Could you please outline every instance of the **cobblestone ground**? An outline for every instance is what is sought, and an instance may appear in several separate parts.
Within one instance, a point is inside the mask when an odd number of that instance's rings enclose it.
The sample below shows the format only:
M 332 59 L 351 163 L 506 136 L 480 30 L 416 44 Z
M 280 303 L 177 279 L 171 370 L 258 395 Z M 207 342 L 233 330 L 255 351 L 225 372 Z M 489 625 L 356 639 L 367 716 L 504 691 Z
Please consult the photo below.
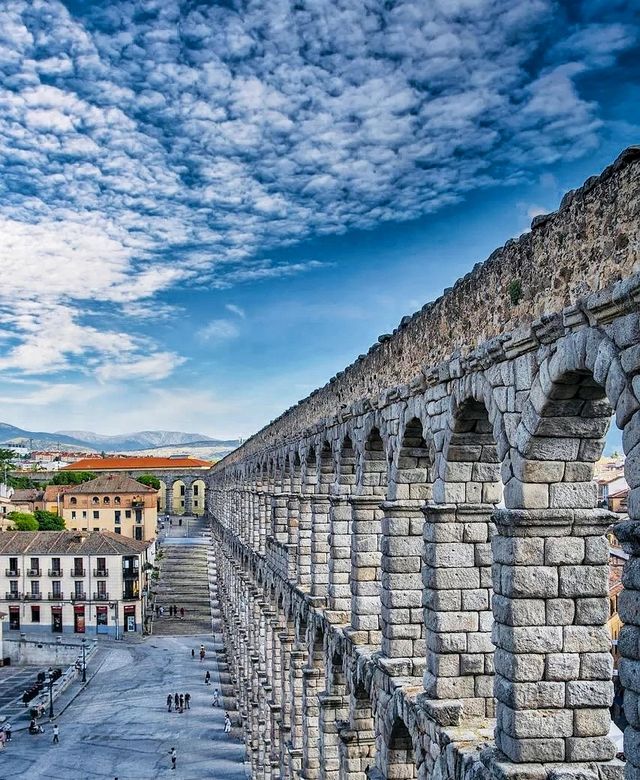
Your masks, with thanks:
M 200 634 L 172 636 L 155 636 L 123 646 L 111 645 L 99 670 L 89 685 L 56 720 L 60 728 L 60 745 L 52 745 L 51 725 L 45 722 L 45 735 L 31 736 L 25 731 L 17 732 L 12 741 L 0 755 L 0 780 L 92 780 L 97 777 L 106 780 L 150 780 L 167 777 L 195 780 L 219 779 L 238 780 L 246 777 L 244 766 L 244 746 L 235 728 L 229 736 L 223 733 L 224 709 L 211 707 L 214 687 L 227 691 L 223 651 L 219 636 L 215 645 L 210 632 Z M 166 696 L 174 692 L 191 694 L 191 709 L 183 713 L 167 712 Z M 172 772 L 169 751 L 175 745 L 178 755 L 177 770 Z M 201 642 L 206 645 L 206 657 L 202 663 L 197 657 Z M 207 669 L 211 674 L 211 686 L 206 686 L 204 680 Z M 194 543 L 203 538 L 199 532 L 193 537 Z M 190 540 L 182 537 L 179 543 L 188 545 Z M 225 698 L 225 707 L 234 703 Z M 221 660 L 222 678 L 217 664 Z M 237 713 L 230 711 L 234 721 Z

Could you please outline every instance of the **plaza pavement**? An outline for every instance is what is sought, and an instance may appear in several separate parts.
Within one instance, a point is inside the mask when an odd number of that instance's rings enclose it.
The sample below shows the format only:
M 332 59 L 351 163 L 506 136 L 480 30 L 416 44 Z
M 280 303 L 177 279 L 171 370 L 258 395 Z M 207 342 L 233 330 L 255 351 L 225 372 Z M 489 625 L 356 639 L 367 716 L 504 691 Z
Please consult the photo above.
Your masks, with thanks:
M 173 777 L 182 780 L 245 780 L 245 746 L 234 734 L 226 735 L 223 731 L 224 709 L 211 707 L 213 688 L 221 688 L 215 650 L 211 633 L 193 636 L 151 636 L 141 641 L 111 642 L 103 648 L 101 664 L 90 683 L 56 719 L 60 729 L 60 745 L 52 745 L 52 725 L 43 718 L 46 734 L 33 736 L 24 731 L 18 732 L 0 755 L 0 780 L 143 780 Z M 167 712 L 166 696 L 177 692 L 191 694 L 191 709 L 183 713 Z M 169 753 L 172 746 L 177 747 L 177 771 L 172 771 Z M 198 652 L 201 641 L 207 649 L 205 661 L 199 662 Z M 204 678 L 207 668 L 211 674 L 211 686 L 205 686 Z M 194 660 L 191 656 L 192 647 L 197 652 Z M 188 537 L 179 541 L 188 544 Z

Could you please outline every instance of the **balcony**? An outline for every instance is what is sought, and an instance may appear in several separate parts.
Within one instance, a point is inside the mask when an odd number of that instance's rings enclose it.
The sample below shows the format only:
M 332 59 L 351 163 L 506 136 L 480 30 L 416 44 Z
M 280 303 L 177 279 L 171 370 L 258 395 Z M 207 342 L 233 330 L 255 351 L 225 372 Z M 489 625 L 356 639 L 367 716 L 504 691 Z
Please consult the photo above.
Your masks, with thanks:
M 86 593 L 82 592 L 76 592 L 71 594 L 71 601 L 75 602 L 78 601 L 85 601 L 87 600 Z
M 109 595 L 110 594 L 102 592 L 104 593 L 94 593 L 93 596 L 93 601 L 109 601 Z
M 60 601 L 64 600 L 64 594 L 61 592 L 57 593 L 48 593 L 48 600 L 51 601 Z
M 32 570 L 31 568 L 27 570 L 27 576 L 32 577 L 39 577 L 43 574 L 42 573 L 41 569 L 37 568 L 33 568 Z
M 86 575 L 86 571 L 84 568 L 80 569 L 79 568 L 77 569 L 75 568 L 70 570 L 70 576 L 75 577 L 85 577 Z
M 131 507 L 134 508 L 144 508 L 145 505 L 143 500 L 137 500 L 135 499 L 131 501 Z
M 41 593 L 39 592 L 30 592 L 24 594 L 24 599 L 27 601 L 39 601 L 43 598 Z
M 58 569 L 49 569 L 48 572 L 48 576 L 62 578 L 63 574 L 62 570 Z
M 12 601 L 17 601 L 21 600 L 22 596 L 23 595 L 19 592 L 15 591 L 10 591 L 5 594 L 5 600 Z
M 20 569 L 6 569 L 5 572 L 5 576 L 8 577 L 17 577 L 21 575 Z
M 93 576 L 96 577 L 108 577 L 109 573 L 108 569 L 104 568 L 106 569 L 93 569 Z
M 139 594 L 135 594 L 131 591 L 127 590 L 123 590 L 123 600 L 138 600 L 139 598 Z

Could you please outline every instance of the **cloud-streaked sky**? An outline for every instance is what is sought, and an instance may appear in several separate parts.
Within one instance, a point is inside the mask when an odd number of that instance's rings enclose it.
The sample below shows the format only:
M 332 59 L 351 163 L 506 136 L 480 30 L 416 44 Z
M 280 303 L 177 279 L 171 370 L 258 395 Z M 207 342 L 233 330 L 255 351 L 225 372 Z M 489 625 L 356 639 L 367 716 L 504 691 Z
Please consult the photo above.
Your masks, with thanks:
M 533 215 L 556 208 L 562 193 L 609 163 L 623 147 L 639 140 L 639 2 L 523 0 L 301 0 L 94 2 L 87 0 L 5 0 L 0 6 L 0 419 L 29 428 L 89 428 L 105 433 L 144 428 L 182 428 L 220 436 L 247 435 L 343 367 L 401 318 L 432 298 L 508 238 L 526 229 Z

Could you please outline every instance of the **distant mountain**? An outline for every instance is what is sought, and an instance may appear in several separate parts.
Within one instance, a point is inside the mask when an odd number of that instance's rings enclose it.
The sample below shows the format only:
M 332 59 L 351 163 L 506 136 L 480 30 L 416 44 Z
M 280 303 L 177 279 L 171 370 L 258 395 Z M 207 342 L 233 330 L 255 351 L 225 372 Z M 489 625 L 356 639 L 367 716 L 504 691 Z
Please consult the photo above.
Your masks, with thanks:
M 238 446 L 239 440 L 220 440 L 198 433 L 188 433 L 176 431 L 145 431 L 108 436 L 88 431 L 69 430 L 52 432 L 30 431 L 5 423 L 0 423 L 0 446 L 25 446 L 37 449 L 96 451 L 103 451 L 112 453 L 151 450 L 159 448 L 186 449 L 205 447 L 213 448 L 219 451 L 229 451 Z

